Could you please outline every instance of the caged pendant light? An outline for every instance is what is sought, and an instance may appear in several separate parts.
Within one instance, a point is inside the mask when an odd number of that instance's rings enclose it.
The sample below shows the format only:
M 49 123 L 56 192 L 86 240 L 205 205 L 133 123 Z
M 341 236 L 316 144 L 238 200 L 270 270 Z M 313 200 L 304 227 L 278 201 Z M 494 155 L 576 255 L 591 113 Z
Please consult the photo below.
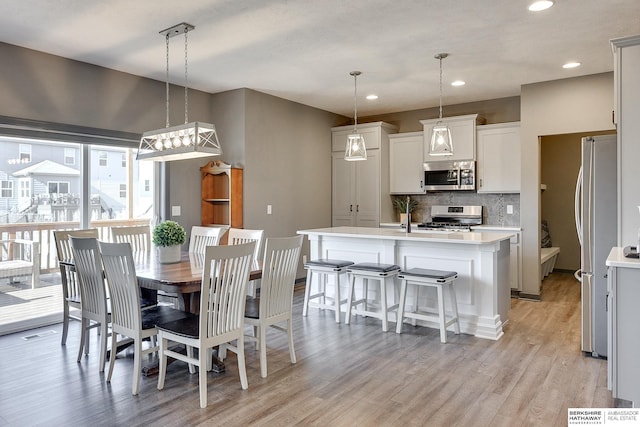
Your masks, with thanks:
M 357 132 L 357 76 L 361 75 L 361 71 L 353 71 L 349 74 L 354 77 L 354 128 L 353 133 L 348 135 L 347 139 L 345 155 L 344 159 L 348 161 L 355 161 L 366 160 L 367 156 L 365 142 L 363 135 Z
M 451 136 L 451 132 L 448 126 L 442 120 L 442 60 L 449 55 L 446 53 L 440 53 L 435 55 L 435 59 L 438 59 L 440 63 L 440 84 L 439 89 L 440 93 L 439 102 L 439 120 L 435 125 L 432 130 L 431 140 L 429 148 L 429 154 L 432 156 L 444 156 L 453 155 L 453 142 Z
M 222 151 L 214 124 L 199 122 L 189 123 L 188 118 L 188 33 L 196 28 L 192 25 L 184 22 L 159 32 L 166 38 L 166 128 L 144 132 L 141 139 L 137 156 L 137 160 L 169 161 L 221 155 Z M 170 126 L 169 115 L 169 38 L 184 33 L 185 47 L 185 121 L 184 125 Z

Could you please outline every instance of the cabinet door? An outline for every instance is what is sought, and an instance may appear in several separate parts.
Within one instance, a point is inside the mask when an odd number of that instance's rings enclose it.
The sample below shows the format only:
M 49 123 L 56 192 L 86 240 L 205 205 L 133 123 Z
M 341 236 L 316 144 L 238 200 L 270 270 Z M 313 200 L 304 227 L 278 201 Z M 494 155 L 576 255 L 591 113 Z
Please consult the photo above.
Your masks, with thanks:
M 424 177 L 423 154 L 423 132 L 414 132 L 404 135 L 400 134 L 390 135 L 390 192 L 393 194 L 424 194 L 422 186 Z
M 426 162 L 441 161 L 468 160 L 476 160 L 476 115 L 471 116 L 461 116 L 457 117 L 443 118 L 442 122 L 446 123 L 451 132 L 453 147 L 453 154 L 449 156 L 433 156 L 429 155 L 429 149 L 432 130 L 438 120 L 426 120 L 422 121 L 424 134 L 423 142 L 424 150 L 424 158 Z
M 356 175 L 356 194 L 355 198 L 356 204 L 356 225 L 362 227 L 379 227 L 380 221 L 380 157 L 379 150 L 369 150 L 367 154 L 368 159 L 365 161 L 349 162 L 355 165 Z
M 344 226 L 355 225 L 355 216 L 356 205 L 355 207 L 356 179 L 355 166 L 357 162 L 344 161 L 344 153 L 335 151 L 332 155 L 332 226 Z
M 478 143 L 478 162 L 477 166 L 478 180 L 478 193 L 519 193 L 521 186 L 520 129 L 519 124 L 502 127 L 498 127 L 491 125 L 478 127 L 477 137 Z

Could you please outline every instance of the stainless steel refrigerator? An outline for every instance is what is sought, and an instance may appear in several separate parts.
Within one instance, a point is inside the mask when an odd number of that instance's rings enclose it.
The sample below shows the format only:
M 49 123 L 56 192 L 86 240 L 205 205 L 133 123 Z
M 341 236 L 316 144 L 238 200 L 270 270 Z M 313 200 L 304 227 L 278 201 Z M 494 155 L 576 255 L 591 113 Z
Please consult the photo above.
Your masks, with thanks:
M 605 262 L 610 251 L 617 243 L 617 147 L 615 134 L 606 136 L 588 137 L 582 139 L 582 164 L 576 187 L 575 207 L 576 211 L 576 225 L 581 246 L 581 268 L 575 275 L 581 281 L 582 299 L 582 350 L 596 357 L 607 357 L 607 269 Z

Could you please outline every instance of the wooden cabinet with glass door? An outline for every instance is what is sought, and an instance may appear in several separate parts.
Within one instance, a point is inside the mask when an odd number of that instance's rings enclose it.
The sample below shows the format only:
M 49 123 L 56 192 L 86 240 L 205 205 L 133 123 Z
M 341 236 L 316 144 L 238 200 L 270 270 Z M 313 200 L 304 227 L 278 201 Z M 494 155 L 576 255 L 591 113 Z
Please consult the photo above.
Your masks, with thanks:
M 242 200 L 243 190 L 243 170 L 239 168 L 234 168 L 227 164 L 221 161 L 211 161 L 200 168 L 201 174 L 201 191 L 202 195 L 201 208 L 201 219 L 202 225 L 207 226 L 225 225 L 236 228 L 243 228 L 243 204 Z

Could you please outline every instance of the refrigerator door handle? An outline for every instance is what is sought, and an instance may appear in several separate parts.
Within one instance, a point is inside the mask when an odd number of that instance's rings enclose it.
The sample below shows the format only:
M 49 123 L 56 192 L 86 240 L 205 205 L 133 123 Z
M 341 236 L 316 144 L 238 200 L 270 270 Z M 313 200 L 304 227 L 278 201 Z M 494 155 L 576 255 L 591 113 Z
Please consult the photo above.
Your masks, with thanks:
M 582 245 L 582 223 L 581 200 L 582 184 L 583 171 L 581 166 L 578 173 L 576 185 L 575 196 L 575 220 L 576 230 L 578 238 L 580 245 Z

